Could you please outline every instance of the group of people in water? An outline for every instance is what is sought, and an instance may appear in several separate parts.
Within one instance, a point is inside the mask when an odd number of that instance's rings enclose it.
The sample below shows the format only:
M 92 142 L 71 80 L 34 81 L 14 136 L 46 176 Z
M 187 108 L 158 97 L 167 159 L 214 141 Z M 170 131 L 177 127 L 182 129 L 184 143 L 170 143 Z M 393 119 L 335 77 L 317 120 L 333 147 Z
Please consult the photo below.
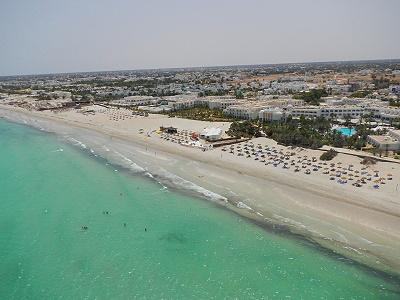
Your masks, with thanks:
M 84 225 L 82 227 L 81 225 L 81 230 L 84 231 L 88 230 L 88 226 Z M 105 215 L 109 215 L 112 214 L 108 211 L 103 211 L 102 214 Z M 127 223 L 123 223 L 123 227 L 125 228 L 127 227 Z M 147 232 L 147 228 L 145 226 L 144 231 Z M 122 193 L 119 194 L 122 196 Z

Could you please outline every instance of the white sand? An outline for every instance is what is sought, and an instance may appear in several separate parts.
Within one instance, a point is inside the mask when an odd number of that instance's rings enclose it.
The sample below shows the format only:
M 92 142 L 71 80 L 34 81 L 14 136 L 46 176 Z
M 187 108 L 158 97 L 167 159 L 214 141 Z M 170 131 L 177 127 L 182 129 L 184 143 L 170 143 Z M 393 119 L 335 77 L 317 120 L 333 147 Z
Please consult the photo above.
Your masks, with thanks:
M 161 139 L 158 133 L 152 132 L 162 126 L 174 126 L 180 129 L 199 131 L 211 125 L 228 129 L 230 123 L 214 123 L 172 118 L 153 114 L 148 117 L 125 117 L 129 114 L 121 110 L 113 115 L 122 116 L 116 121 L 100 107 L 92 107 L 97 111 L 94 115 L 81 113 L 74 110 L 58 113 L 48 112 L 31 112 L 7 106 L 0 106 L 0 108 L 12 109 L 37 120 L 55 121 L 59 124 L 68 124 L 70 128 L 83 128 L 108 137 L 108 141 L 85 131 L 86 138 L 94 140 L 98 138 L 99 142 L 122 155 L 161 177 L 163 172 L 168 172 L 176 175 L 203 188 L 203 195 L 207 189 L 229 200 L 226 206 L 243 215 L 262 221 L 287 225 L 292 232 L 303 234 L 322 245 L 376 268 L 400 273 L 400 257 L 397 252 L 400 247 L 400 180 L 400 164 L 379 162 L 366 171 L 379 170 L 379 176 L 386 177 L 388 173 L 393 174 L 393 181 L 386 180 L 379 190 L 374 190 L 372 181 L 359 188 L 352 186 L 350 181 L 343 185 L 329 179 L 328 175 L 322 174 L 323 169 L 305 176 L 303 167 L 297 174 L 293 170 L 293 166 L 288 170 L 264 164 L 251 158 L 242 157 L 225 152 L 220 148 L 204 152 L 199 149 L 187 147 Z M 353 169 L 361 171 L 360 158 L 340 153 L 332 162 L 341 162 L 343 166 L 354 165 Z M 264 138 L 258 138 L 251 141 L 255 144 L 274 146 L 285 151 L 294 151 L 278 145 L 274 141 Z M 323 151 L 296 149 L 296 156 L 319 157 Z M 187 181 L 179 181 L 183 185 L 187 185 Z M 138 129 L 143 129 L 144 133 L 140 134 Z

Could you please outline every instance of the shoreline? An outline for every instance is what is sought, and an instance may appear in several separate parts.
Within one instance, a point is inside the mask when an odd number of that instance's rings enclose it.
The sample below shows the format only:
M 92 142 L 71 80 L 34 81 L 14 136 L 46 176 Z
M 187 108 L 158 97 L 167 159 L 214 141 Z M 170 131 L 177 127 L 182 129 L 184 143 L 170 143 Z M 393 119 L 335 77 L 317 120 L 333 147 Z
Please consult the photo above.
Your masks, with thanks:
M 400 275 L 400 263 L 396 249 L 400 249 L 400 201 L 396 199 L 396 194 L 371 195 L 372 191 L 357 190 L 358 195 L 352 193 L 352 187 L 341 188 L 337 185 L 325 184 L 318 178 L 306 178 L 276 169 L 262 169 L 254 162 L 232 158 L 218 150 L 203 152 L 197 149 L 182 147 L 175 144 L 171 145 L 161 142 L 157 136 L 148 137 L 138 134 L 134 126 L 145 127 L 151 120 L 140 119 L 132 120 L 132 132 L 121 126 L 101 122 L 95 118 L 87 121 L 82 114 L 75 112 L 58 113 L 44 112 L 33 112 L 13 107 L 0 105 L 0 109 L 31 119 L 26 121 L 31 126 L 39 125 L 48 126 L 47 130 L 54 133 L 77 136 L 94 149 L 102 157 L 112 163 L 123 164 L 125 160 L 129 160 L 164 184 L 194 191 L 198 187 L 203 188 L 198 192 L 237 213 L 253 220 L 257 223 L 284 226 L 293 234 L 302 236 L 314 243 L 360 263 L 381 271 L 396 275 Z M 160 122 L 196 124 L 200 121 L 165 118 Z M 109 149 L 102 153 L 97 150 L 106 145 Z M 115 150 L 121 157 L 111 152 Z M 400 177 L 394 177 L 398 183 Z M 378 199 L 371 199 L 374 195 Z

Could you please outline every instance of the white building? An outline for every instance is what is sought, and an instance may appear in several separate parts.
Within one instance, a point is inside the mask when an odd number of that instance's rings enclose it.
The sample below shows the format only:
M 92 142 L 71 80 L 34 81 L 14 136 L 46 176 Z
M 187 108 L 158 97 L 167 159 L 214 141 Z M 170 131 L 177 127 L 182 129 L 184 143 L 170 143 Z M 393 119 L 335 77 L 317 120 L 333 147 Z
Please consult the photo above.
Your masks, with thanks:
M 173 110 L 178 110 L 182 109 L 191 108 L 197 105 L 198 104 L 197 95 L 187 94 L 189 95 L 182 95 L 170 96 L 163 98 L 168 102 L 168 106 Z
M 238 100 L 236 99 L 209 99 L 208 101 L 207 99 L 208 105 L 208 107 L 211 109 L 221 109 L 223 110 L 232 105 L 234 105 L 238 103 Z
M 257 119 L 259 116 L 259 112 L 263 109 L 267 107 L 265 106 L 256 106 L 247 104 L 244 104 L 240 105 L 232 105 L 222 111 L 226 115 L 232 116 L 232 117 L 241 119 L 252 120 Z
M 215 141 L 221 139 L 222 134 L 222 130 L 221 128 L 209 127 L 210 128 L 206 128 L 200 133 L 200 137 L 208 141 Z
M 264 122 L 266 121 L 269 122 L 276 121 L 280 121 L 284 118 L 285 114 L 284 113 L 281 109 L 277 108 L 266 108 L 268 109 L 264 109 L 259 112 L 259 119 Z
M 351 85 L 345 84 L 326 84 L 326 88 L 331 90 L 334 94 L 338 94 L 345 93 L 349 92 L 351 88 Z
M 275 81 L 271 83 L 269 88 L 264 90 L 267 93 L 291 93 L 303 91 L 309 89 L 309 87 L 307 83 L 303 81 L 297 81 L 281 82 Z
M 333 117 L 340 118 L 344 118 L 348 116 L 352 118 L 358 118 L 364 114 L 365 110 L 363 107 L 355 106 L 308 106 L 304 107 L 297 107 L 289 109 L 289 113 L 294 117 L 299 117 L 303 116 L 307 118 L 323 117 L 326 118 Z
M 296 99 L 288 98 L 281 99 L 272 99 L 256 101 L 251 101 L 245 100 L 237 101 L 241 104 L 232 105 L 223 110 L 224 114 L 237 118 L 251 120 L 260 118 L 260 111 L 267 109 L 279 108 L 282 109 L 291 108 L 303 105 L 305 101 Z M 279 113 L 275 113 L 273 118 L 278 118 Z
M 157 103 L 158 99 L 150 96 L 129 96 L 128 97 L 124 97 L 124 98 L 119 100 L 115 100 L 111 101 L 112 104 L 124 106 L 141 106 L 155 104 Z
M 378 119 L 379 119 L 384 122 L 389 122 L 396 119 L 400 118 L 400 109 L 396 107 L 378 106 L 373 106 L 369 107 L 365 107 L 365 114 L 371 114 L 373 118 Z
M 378 149 L 386 151 L 399 151 L 400 149 L 400 130 L 390 130 L 387 135 L 383 136 L 373 135 L 368 136 L 368 139 L 371 144 L 375 145 Z

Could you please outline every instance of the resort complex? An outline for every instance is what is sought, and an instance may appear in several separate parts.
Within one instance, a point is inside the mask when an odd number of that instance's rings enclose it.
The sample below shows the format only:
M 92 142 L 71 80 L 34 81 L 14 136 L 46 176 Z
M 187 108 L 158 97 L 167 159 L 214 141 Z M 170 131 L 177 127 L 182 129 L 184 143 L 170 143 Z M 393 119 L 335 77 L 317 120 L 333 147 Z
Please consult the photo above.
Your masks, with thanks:
M 399 61 L 382 61 L 378 62 L 351 62 L 346 64 L 324 63 L 310 65 L 304 64 L 228 67 L 204 69 L 178 69 L 151 71 L 129 71 L 121 72 L 32 76 L 13 78 L 4 78 L 0 83 L 0 103 L 30 110 L 59 112 L 67 109 L 89 111 L 94 104 L 105 109 L 125 109 L 129 113 L 141 115 L 156 114 L 206 121 L 251 122 L 252 126 L 259 127 L 258 133 L 265 136 L 267 127 L 272 131 L 281 130 L 284 125 L 297 120 L 297 126 L 301 126 L 300 120 L 327 120 L 331 131 L 322 132 L 317 128 L 312 129 L 320 140 L 309 147 L 331 146 L 348 147 L 338 136 L 335 144 L 327 142 L 326 135 L 334 130 L 346 140 L 352 136 L 352 143 L 349 147 L 370 152 L 376 154 L 395 157 L 399 148 L 396 134 L 391 133 L 400 127 L 400 111 L 399 88 L 400 84 Z M 211 130 L 212 134 L 198 132 L 198 136 L 208 136 L 208 139 L 218 140 L 225 132 Z M 391 145 L 386 147 L 385 141 Z

